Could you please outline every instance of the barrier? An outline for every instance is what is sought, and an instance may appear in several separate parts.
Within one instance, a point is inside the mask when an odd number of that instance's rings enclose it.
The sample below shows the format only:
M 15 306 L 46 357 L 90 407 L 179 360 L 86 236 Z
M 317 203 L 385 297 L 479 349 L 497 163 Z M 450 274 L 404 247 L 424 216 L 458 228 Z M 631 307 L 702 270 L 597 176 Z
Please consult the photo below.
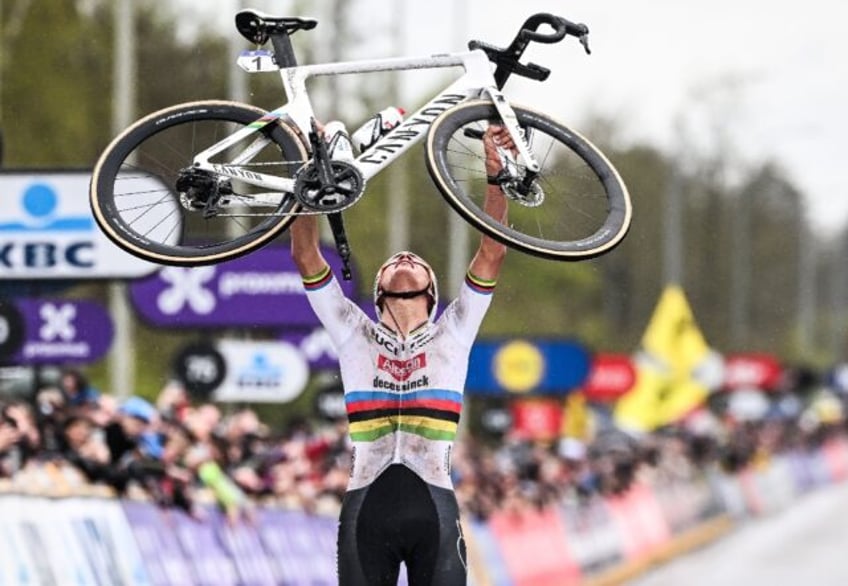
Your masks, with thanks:
M 746 518 L 777 513 L 817 486 L 848 480 L 848 441 L 840 437 L 829 441 L 816 450 L 793 451 L 753 465 L 737 474 L 727 475 L 714 468 L 702 471 L 685 480 L 664 478 L 637 484 L 625 494 L 606 498 L 596 497 L 580 502 L 569 502 L 531 515 L 530 520 L 507 520 L 504 514 L 494 515 L 487 523 L 473 522 L 471 534 L 483 558 L 481 583 L 499 586 L 518 586 L 526 584 L 578 584 L 582 586 L 605 586 L 624 583 L 657 564 L 718 539 Z M 562 519 L 562 523 L 551 521 L 552 511 Z
M 92 584 L 130 584 L 144 586 L 151 584 L 145 561 L 141 556 L 119 502 L 112 500 L 74 498 L 54 500 L 44 498 L 11 495 L 0 498 L 0 551 L 3 557 L 0 572 L 3 578 L 0 584 L 30 585 L 53 584 L 83 585 Z
M 572 555 L 563 518 L 556 509 L 549 508 L 538 511 L 532 509 L 524 510 L 519 514 L 508 512 L 498 512 L 491 517 L 488 523 L 500 549 L 500 553 L 513 584 L 517 586 L 560 586 L 579 583 L 580 570 Z
M 258 508 L 252 521 L 230 524 L 216 508 L 202 509 L 200 518 L 192 518 L 180 510 L 159 508 L 147 502 L 93 496 L 60 498 L 0 492 L 0 586 L 119 584 L 146 586 L 308 586 L 335 585 L 336 518 L 296 510 Z M 523 508 L 518 511 L 499 511 L 486 521 L 467 518 L 463 527 L 469 553 L 469 583 L 473 586 L 617 585 L 678 554 L 717 539 L 745 518 L 776 513 L 818 486 L 848 480 L 848 441 L 841 437 L 827 442 L 815 450 L 796 450 L 756 464 L 733 476 L 712 469 L 684 479 L 647 478 L 622 495 L 571 500 L 541 509 Z M 399 584 L 407 584 L 404 572 Z

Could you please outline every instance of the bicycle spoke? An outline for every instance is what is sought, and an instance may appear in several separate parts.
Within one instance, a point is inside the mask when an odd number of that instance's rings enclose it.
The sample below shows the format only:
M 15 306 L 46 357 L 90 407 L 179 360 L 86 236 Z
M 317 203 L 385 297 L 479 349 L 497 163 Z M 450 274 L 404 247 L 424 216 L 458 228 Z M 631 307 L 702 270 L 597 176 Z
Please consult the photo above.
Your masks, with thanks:
M 265 242 L 285 228 L 293 217 L 288 213 L 295 204 L 294 196 L 249 183 L 239 178 L 240 169 L 289 179 L 304 163 L 306 152 L 296 135 L 285 126 L 275 125 L 245 135 L 245 139 L 223 149 L 217 147 L 221 140 L 246 127 L 262 115 L 258 110 L 222 102 L 208 101 L 163 110 L 160 117 L 144 119 L 115 142 L 112 153 L 104 155 L 109 165 L 101 162 L 99 191 L 104 193 L 97 221 L 112 226 L 109 233 L 120 242 L 126 236 L 126 249 L 135 253 L 155 250 L 151 260 L 187 264 L 194 259 L 219 259 L 237 255 Z M 226 176 L 193 164 L 198 153 L 208 153 L 207 161 L 228 171 Z
M 519 126 L 523 130 L 538 171 L 529 172 L 522 157 L 512 162 L 511 175 L 501 186 L 509 201 L 509 227 L 501 226 L 483 211 L 488 189 L 485 153 L 481 138 L 491 120 L 499 115 L 491 104 L 481 101 L 461 106 L 435 125 L 427 162 L 443 179 L 437 183 L 442 192 L 469 221 L 489 235 L 506 238 L 508 243 L 534 254 L 570 260 L 592 255 L 594 250 L 600 250 L 611 239 L 620 240 L 629 224 L 629 215 L 617 217 L 616 221 L 627 223 L 623 231 L 620 224 L 611 230 L 605 224 L 610 216 L 610 188 L 617 200 L 629 206 L 625 189 L 608 163 L 591 144 L 566 128 L 537 113 L 515 108 Z

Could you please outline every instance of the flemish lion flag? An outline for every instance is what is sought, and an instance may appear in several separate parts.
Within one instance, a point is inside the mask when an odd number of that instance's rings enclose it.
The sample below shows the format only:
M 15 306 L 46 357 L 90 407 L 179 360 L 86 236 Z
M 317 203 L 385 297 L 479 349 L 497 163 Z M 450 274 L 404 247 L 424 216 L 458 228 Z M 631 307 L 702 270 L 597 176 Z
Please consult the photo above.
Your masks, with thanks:
M 706 342 L 696 322 L 684 293 L 680 287 L 669 285 L 663 292 L 641 341 L 641 347 L 635 358 L 637 377 L 634 387 L 617 402 L 615 409 L 615 420 L 622 427 L 643 431 L 650 431 L 664 425 L 676 422 L 702 404 L 709 393 L 719 359 Z

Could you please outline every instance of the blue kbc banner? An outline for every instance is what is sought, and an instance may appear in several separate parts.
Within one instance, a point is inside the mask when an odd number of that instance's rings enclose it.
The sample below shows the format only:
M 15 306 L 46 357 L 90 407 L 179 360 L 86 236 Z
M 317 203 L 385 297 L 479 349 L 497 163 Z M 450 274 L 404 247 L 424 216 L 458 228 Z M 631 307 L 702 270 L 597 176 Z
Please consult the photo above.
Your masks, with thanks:
M 0 209 L 0 280 L 133 278 L 147 275 L 156 269 L 156 265 L 139 259 L 125 252 L 112 243 L 96 226 L 89 205 L 88 193 L 90 173 L 66 172 L 0 172 L 0 195 L 4 204 Z

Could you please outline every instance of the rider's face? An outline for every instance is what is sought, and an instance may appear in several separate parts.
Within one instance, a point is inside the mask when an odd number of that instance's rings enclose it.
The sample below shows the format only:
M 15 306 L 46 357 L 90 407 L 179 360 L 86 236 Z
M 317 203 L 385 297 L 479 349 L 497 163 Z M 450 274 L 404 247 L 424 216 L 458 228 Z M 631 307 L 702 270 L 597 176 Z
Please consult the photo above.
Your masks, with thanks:
M 383 290 L 392 291 L 399 287 L 419 289 L 428 285 L 430 280 L 428 265 L 418 256 L 409 252 L 401 252 L 391 257 L 383 266 L 380 278 L 380 285 Z

